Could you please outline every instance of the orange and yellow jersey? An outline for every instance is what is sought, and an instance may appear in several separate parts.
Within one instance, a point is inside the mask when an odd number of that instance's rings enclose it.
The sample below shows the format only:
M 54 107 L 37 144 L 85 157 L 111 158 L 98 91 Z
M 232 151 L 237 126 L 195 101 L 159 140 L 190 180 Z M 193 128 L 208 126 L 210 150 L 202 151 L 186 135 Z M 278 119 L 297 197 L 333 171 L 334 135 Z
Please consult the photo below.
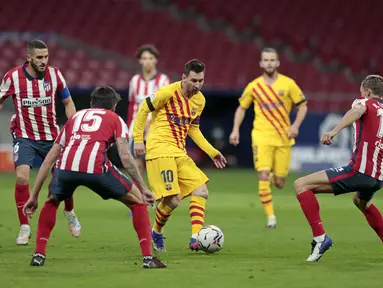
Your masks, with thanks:
M 158 90 L 144 101 L 141 106 L 137 118 L 145 118 L 148 113 L 152 111 L 152 118 L 148 134 L 146 145 L 146 160 L 162 157 L 172 157 L 185 156 L 186 152 L 185 148 L 187 135 L 191 130 L 195 129 L 199 131 L 199 123 L 201 114 L 205 106 L 205 98 L 201 92 L 194 95 L 189 99 L 184 96 L 181 87 L 181 82 L 175 82 Z M 146 119 L 138 119 L 136 118 L 133 131 L 133 136 L 135 143 L 143 143 L 143 125 Z
M 291 125 L 290 118 L 290 114 L 293 104 L 298 106 L 306 102 L 306 99 L 298 85 L 290 78 L 279 73 L 277 79 L 272 86 L 265 83 L 263 76 L 259 77 L 248 84 L 239 100 L 240 106 L 246 110 L 254 103 L 255 118 L 253 124 L 252 138 L 253 140 L 253 146 L 263 145 L 272 146 L 285 146 L 294 145 L 295 140 L 288 137 L 288 129 Z

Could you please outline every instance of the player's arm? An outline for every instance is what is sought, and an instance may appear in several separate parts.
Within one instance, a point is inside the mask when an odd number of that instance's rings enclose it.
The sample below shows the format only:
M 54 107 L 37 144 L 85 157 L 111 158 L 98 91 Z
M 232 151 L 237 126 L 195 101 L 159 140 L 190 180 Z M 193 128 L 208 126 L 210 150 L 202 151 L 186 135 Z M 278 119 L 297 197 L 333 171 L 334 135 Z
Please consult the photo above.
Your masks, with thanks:
M 290 97 L 293 102 L 296 106 L 298 110 L 297 113 L 295 120 L 291 126 L 290 127 L 288 133 L 289 138 L 293 138 L 297 137 L 299 133 L 299 129 L 307 114 L 308 109 L 307 105 L 307 101 L 302 91 L 299 86 L 294 82 L 296 81 L 292 81 L 290 85 Z
M 141 192 L 145 191 L 149 190 L 148 189 L 141 175 L 138 167 L 134 158 L 129 151 L 129 146 L 127 138 L 122 137 L 118 137 L 116 141 L 119 156 L 124 167 L 127 171 L 128 173 L 134 181 L 138 188 Z
M 360 103 L 353 105 L 353 107 L 345 114 L 341 120 L 334 129 L 329 132 L 327 132 L 322 136 L 321 143 L 325 145 L 329 145 L 332 144 L 332 140 L 340 131 L 349 126 L 359 119 L 365 114 L 367 110 L 366 106 Z
M 65 108 L 65 113 L 67 117 L 67 119 L 70 119 L 76 112 L 75 104 L 74 103 L 69 90 L 66 84 L 66 82 L 63 76 L 59 70 L 57 70 L 58 79 L 58 83 L 57 88 L 58 94 Z
M 226 160 L 222 154 L 209 143 L 202 133 L 199 126 L 200 117 L 201 113 L 193 121 L 188 131 L 189 136 L 198 146 L 200 148 L 212 159 L 217 168 L 224 168 L 226 165 Z
M 244 119 L 246 111 L 251 105 L 253 101 L 253 97 L 251 92 L 251 88 L 250 83 L 245 89 L 242 95 L 239 99 L 239 105 L 235 111 L 233 127 L 232 132 L 230 135 L 229 140 L 231 144 L 235 145 L 235 146 L 239 144 L 240 132 L 240 127 Z
M 161 108 L 166 104 L 171 95 L 165 91 L 160 89 L 154 93 L 149 97 L 146 98 L 141 104 L 136 116 L 134 123 L 133 131 L 134 145 L 135 156 L 137 157 L 141 156 L 145 154 L 144 137 L 145 126 L 147 119 L 149 113 Z
M 43 185 L 53 168 L 53 167 L 58 159 L 61 151 L 61 144 L 55 143 L 47 155 L 42 164 L 38 172 L 29 200 L 26 202 L 23 208 L 23 213 L 29 215 L 33 214 L 36 210 L 38 205 L 38 200 L 39 194 Z
M 56 143 L 55 143 L 47 155 L 42 164 L 38 172 L 32 191 L 32 197 L 38 198 L 39 193 L 45 181 L 49 175 L 58 159 L 60 155 L 61 149 L 62 148 L 60 144 Z
M 5 100 L 5 99 L 14 94 L 14 89 L 11 77 L 10 76 L 8 72 L 4 77 L 0 86 L 0 112 L 2 109 L 2 105 Z

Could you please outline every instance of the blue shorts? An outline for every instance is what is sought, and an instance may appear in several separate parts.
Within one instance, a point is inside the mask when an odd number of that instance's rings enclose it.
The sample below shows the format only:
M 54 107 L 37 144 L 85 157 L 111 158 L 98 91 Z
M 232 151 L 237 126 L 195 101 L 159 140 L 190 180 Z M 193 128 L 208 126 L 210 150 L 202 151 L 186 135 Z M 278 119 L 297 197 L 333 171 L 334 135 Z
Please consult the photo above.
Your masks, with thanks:
M 13 155 L 15 167 L 22 165 L 27 165 L 32 167 L 36 158 L 46 159 L 45 158 L 51 149 L 54 143 L 54 141 L 37 140 L 33 140 L 25 138 L 14 138 L 13 143 Z
M 66 170 L 54 169 L 53 177 L 49 186 L 49 192 L 57 201 L 62 201 L 68 198 L 71 198 L 77 187 L 84 186 L 90 189 L 106 200 L 111 198 L 114 199 L 119 200 L 127 194 L 132 189 L 132 182 L 115 167 L 111 167 L 106 173 L 100 174 L 91 174 Z
M 339 195 L 351 192 L 357 192 L 358 198 L 362 200 L 369 201 L 372 199 L 375 192 L 381 189 L 383 182 L 364 174 L 352 169 L 351 166 L 342 166 L 344 167 L 332 168 L 325 170 L 326 173 L 332 186 L 334 195 Z

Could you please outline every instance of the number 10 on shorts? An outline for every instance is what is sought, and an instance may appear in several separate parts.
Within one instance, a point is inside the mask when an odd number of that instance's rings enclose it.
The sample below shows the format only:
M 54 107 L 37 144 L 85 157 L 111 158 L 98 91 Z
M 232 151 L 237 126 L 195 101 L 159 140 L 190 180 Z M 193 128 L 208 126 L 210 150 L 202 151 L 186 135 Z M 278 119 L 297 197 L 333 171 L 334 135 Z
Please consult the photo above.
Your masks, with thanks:
M 172 184 L 174 180 L 173 170 L 162 170 L 161 173 L 161 175 L 163 179 L 165 185 L 165 189 L 169 191 L 172 190 Z

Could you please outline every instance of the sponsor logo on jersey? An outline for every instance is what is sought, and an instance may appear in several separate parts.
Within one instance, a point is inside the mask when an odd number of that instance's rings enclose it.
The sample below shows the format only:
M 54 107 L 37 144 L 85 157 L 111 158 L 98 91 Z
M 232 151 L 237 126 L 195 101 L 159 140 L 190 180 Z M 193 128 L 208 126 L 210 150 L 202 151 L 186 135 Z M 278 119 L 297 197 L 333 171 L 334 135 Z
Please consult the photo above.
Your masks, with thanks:
M 22 99 L 22 103 L 23 107 L 29 108 L 45 106 L 49 105 L 52 101 L 51 97 L 44 97 L 40 98 L 26 98 Z

